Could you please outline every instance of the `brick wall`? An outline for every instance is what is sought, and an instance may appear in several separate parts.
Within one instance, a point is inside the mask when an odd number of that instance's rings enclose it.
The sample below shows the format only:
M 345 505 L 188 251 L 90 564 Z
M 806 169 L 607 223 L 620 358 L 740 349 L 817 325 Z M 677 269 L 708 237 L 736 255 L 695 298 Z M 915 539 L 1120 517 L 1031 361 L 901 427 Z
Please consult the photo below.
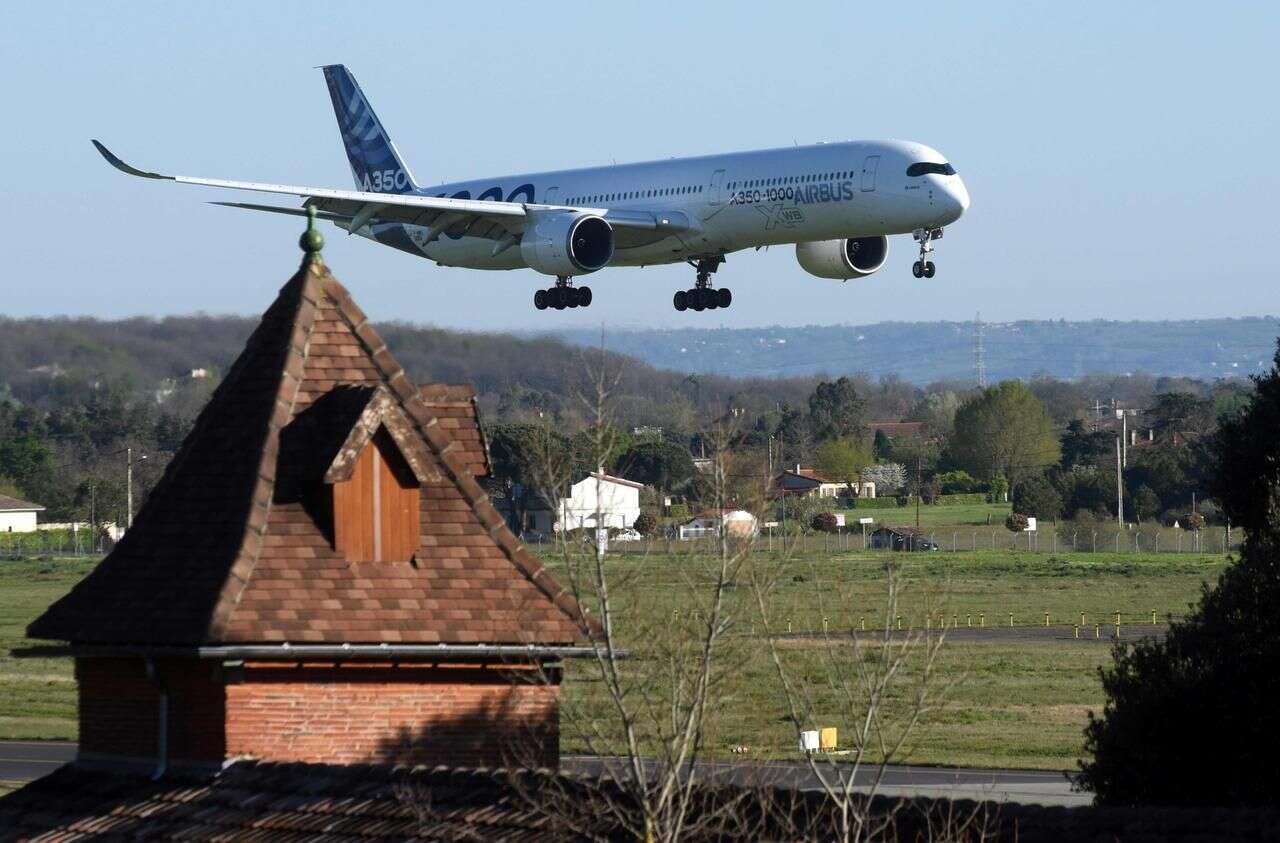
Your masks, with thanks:
M 243 667 L 223 669 L 216 661 L 156 660 L 156 671 L 169 693 L 169 762 L 221 762 L 224 758 L 250 756 L 264 760 L 332 763 L 383 762 L 476 766 L 527 765 L 553 766 L 558 763 L 558 674 L 547 684 L 533 670 L 509 665 L 443 665 L 247 663 Z M 76 659 L 80 704 L 80 750 L 82 757 L 154 760 L 157 753 L 159 692 L 142 659 Z
M 384 762 L 471 766 L 532 765 L 553 766 L 558 763 L 558 683 L 540 682 L 531 670 L 511 667 L 386 665 L 351 663 L 343 666 L 325 665 L 246 664 L 239 679 L 227 685 L 227 755 L 248 755 L 268 760 L 333 763 Z
M 153 675 L 148 674 L 146 662 L 140 658 L 82 658 L 75 660 L 79 694 L 79 750 L 82 756 L 155 760 L 158 750 L 159 680 L 169 693 L 168 754 L 171 762 L 219 762 L 225 757 L 224 692 L 217 662 L 167 659 L 156 660 Z

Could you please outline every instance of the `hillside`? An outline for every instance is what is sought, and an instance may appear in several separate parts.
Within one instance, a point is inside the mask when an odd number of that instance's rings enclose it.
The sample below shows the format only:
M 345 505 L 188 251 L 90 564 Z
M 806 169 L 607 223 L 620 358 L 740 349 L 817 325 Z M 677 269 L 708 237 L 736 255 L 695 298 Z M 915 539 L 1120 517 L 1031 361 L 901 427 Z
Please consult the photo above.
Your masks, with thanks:
M 741 376 L 789 376 L 865 372 L 875 376 L 891 373 L 918 384 L 947 380 L 972 381 L 974 377 L 975 324 L 971 322 L 888 322 L 869 325 L 854 325 L 718 329 L 713 328 L 618 331 L 605 336 L 606 348 L 636 357 L 653 366 L 688 372 Z M 1172 321 L 1026 321 L 983 324 L 983 340 L 988 381 L 1046 375 L 1072 380 L 1086 375 L 1138 373 L 1210 379 L 1256 373 L 1270 363 L 1280 329 L 1280 319 L 1269 317 Z M 575 344 L 599 345 L 599 330 L 558 330 L 555 335 Z

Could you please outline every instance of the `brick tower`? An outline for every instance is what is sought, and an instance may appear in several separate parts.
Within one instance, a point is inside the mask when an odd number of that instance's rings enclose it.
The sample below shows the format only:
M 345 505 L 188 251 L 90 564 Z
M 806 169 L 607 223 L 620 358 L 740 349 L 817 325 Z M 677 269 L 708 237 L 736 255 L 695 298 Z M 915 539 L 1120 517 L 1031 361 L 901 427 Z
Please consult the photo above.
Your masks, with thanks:
M 558 658 L 580 650 L 593 625 L 507 527 L 475 478 L 489 470 L 472 391 L 466 387 L 412 384 L 367 319 L 319 258 L 320 237 L 310 228 L 302 240 L 307 257 L 267 311 L 121 543 L 97 568 L 28 627 L 30 637 L 67 642 L 55 649 L 74 657 L 79 685 L 80 759 L 152 765 L 219 764 L 234 758 L 323 763 L 408 762 L 462 766 L 556 762 L 558 750 Z

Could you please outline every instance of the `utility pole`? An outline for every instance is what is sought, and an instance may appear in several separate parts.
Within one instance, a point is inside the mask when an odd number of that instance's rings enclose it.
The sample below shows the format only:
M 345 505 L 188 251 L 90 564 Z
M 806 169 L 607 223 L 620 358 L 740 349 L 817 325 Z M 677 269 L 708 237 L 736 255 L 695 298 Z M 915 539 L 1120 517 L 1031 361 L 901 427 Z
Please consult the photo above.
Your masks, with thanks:
M 126 529 L 131 529 L 133 517 L 133 500 L 132 477 L 133 466 L 132 453 L 132 447 L 127 447 L 127 502 Z
M 1120 439 L 1117 439 L 1116 446 L 1117 472 L 1117 511 L 1118 525 L 1122 530 L 1124 526 L 1123 495 L 1123 485 L 1122 464 L 1121 443 Z
M 920 507 L 922 495 L 921 470 L 922 457 L 918 451 L 917 456 L 917 473 L 916 496 L 916 513 L 915 526 L 918 532 L 920 526 Z

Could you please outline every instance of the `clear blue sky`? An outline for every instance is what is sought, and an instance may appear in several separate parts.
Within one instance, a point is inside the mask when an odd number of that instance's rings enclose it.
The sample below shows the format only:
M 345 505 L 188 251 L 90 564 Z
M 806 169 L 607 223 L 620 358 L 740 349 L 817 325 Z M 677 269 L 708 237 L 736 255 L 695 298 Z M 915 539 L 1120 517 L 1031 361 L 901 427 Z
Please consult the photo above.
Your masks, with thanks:
M 0 136 L 0 159 L 6 162 L 0 217 L 4 270 L 0 311 L 10 315 L 260 313 L 297 262 L 298 220 L 211 207 L 206 200 L 236 198 L 210 190 L 127 178 L 106 166 L 87 141 L 97 136 L 139 166 L 194 175 L 347 187 L 350 176 L 318 64 L 345 63 L 353 70 L 420 182 L 848 138 L 912 138 L 942 149 L 966 180 L 974 205 L 939 245 L 935 280 L 912 279 L 910 238 L 894 238 L 887 268 L 868 280 L 842 285 L 804 275 L 789 248 L 732 256 L 717 278 L 736 293 L 731 311 L 675 314 L 670 293 L 691 281 L 687 267 L 605 271 L 591 281 L 597 301 L 588 311 L 533 313 L 531 291 L 546 281 L 528 270 L 492 274 L 445 269 L 328 228 L 326 259 L 372 316 L 466 328 L 538 328 L 562 324 L 624 326 L 819 324 L 925 319 L 1110 318 L 1176 318 L 1277 313 L 1279 184 L 1280 7 L 1269 3 L 530 3 L 311 3 L 27 3 L 6 8 L 0 42 L 9 120 Z

